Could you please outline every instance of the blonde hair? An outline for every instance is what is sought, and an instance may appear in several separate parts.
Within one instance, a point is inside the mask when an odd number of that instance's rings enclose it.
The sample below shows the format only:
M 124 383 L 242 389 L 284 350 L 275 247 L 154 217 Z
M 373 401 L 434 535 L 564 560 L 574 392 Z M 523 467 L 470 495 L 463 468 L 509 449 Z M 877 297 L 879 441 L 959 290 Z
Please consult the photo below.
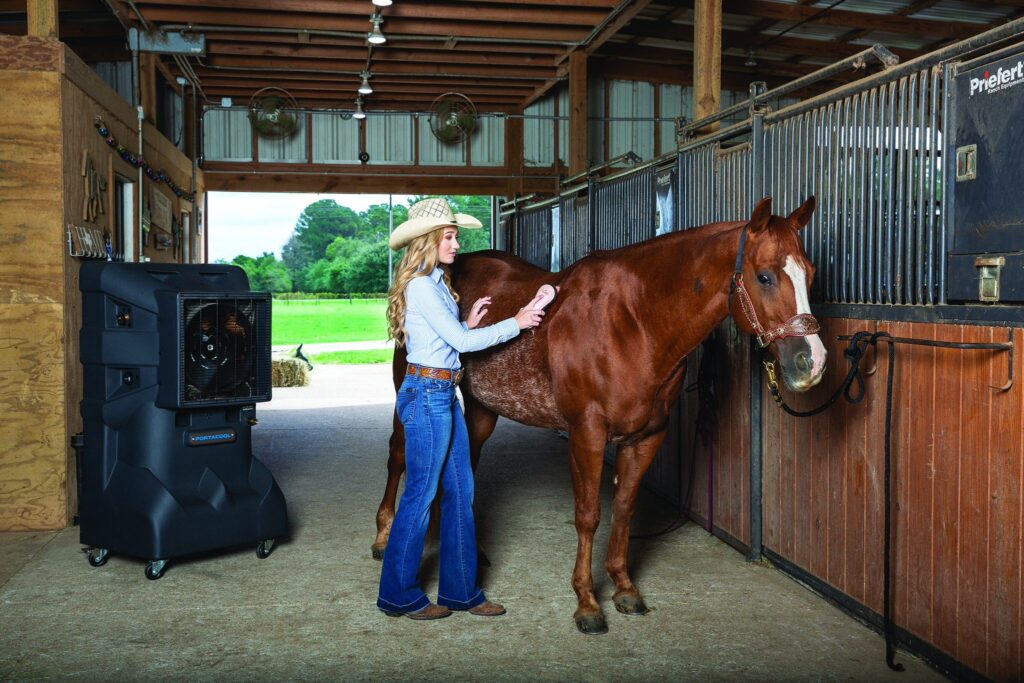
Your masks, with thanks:
M 416 277 L 428 276 L 438 265 L 438 251 L 445 229 L 453 226 L 444 226 L 418 237 L 410 242 L 403 257 L 395 269 L 393 283 L 389 292 L 387 312 L 388 326 L 388 339 L 394 339 L 398 346 L 404 346 L 407 340 L 407 336 L 404 324 L 406 309 L 406 301 L 405 294 L 408 284 Z M 454 301 L 459 302 L 459 297 L 452 287 L 450 277 L 447 271 L 443 271 L 443 280 Z

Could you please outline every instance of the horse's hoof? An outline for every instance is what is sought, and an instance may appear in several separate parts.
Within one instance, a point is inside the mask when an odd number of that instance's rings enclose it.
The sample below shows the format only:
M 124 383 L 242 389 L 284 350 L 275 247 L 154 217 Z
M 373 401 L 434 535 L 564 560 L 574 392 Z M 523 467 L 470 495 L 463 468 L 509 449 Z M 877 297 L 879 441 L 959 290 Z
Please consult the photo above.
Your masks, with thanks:
M 647 614 L 650 611 L 647 607 L 642 597 L 637 593 L 626 593 L 614 596 L 613 599 L 617 611 L 623 614 L 634 616 L 639 616 Z
M 587 635 L 598 635 L 607 633 L 608 629 L 606 621 L 602 612 L 592 613 L 582 613 L 584 614 L 577 613 L 574 618 L 577 627 L 580 632 Z
M 386 548 L 386 544 L 380 544 L 374 543 L 371 547 L 372 556 L 374 560 L 383 561 L 384 553 Z

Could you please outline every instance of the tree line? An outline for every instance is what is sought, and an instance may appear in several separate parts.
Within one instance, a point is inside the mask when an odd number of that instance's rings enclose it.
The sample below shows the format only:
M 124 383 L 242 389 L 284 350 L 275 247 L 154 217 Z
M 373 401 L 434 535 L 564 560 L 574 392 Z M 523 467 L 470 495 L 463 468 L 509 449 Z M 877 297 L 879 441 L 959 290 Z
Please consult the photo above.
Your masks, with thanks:
M 376 204 L 361 213 L 340 205 L 334 199 L 321 199 L 307 206 L 300 215 L 291 236 L 283 248 L 280 261 L 273 252 L 265 252 L 257 257 L 238 255 L 230 262 L 246 270 L 252 290 L 256 291 L 285 292 L 329 292 L 342 294 L 387 292 L 389 283 L 388 270 L 388 252 L 389 220 L 387 204 Z M 474 215 L 485 227 L 480 230 L 461 230 L 459 237 L 463 253 L 490 248 L 490 198 L 485 196 L 447 196 L 454 211 Z M 393 207 L 393 222 L 396 227 L 408 217 L 408 206 L 396 203 Z M 402 252 L 397 252 L 392 260 L 395 265 L 399 262 Z M 411 204 L 425 197 L 414 197 Z

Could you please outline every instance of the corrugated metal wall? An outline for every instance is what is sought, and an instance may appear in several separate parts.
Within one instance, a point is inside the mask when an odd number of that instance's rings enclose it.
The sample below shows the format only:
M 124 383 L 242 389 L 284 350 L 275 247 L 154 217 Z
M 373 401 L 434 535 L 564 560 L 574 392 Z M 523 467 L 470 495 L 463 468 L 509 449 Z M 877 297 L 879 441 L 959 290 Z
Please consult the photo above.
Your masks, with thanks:
M 214 161 L 243 162 L 251 161 L 253 157 L 252 142 L 252 130 L 245 110 L 210 109 L 203 114 L 203 137 L 205 158 Z
M 517 238 L 519 247 L 518 255 L 531 264 L 546 269 L 551 266 L 551 250 L 552 226 L 551 205 L 547 205 L 522 211 L 517 215 Z
M 415 142 L 414 133 L 416 120 L 409 114 L 396 114 L 376 113 L 365 118 L 366 136 L 365 150 L 369 156 L 368 164 L 385 165 L 412 165 L 415 161 L 414 148 Z M 353 119 L 349 123 L 356 122 L 348 134 L 355 145 L 355 161 L 337 162 L 335 163 L 358 163 L 358 122 Z M 318 144 L 315 134 L 318 121 L 314 120 L 314 161 L 316 157 Z

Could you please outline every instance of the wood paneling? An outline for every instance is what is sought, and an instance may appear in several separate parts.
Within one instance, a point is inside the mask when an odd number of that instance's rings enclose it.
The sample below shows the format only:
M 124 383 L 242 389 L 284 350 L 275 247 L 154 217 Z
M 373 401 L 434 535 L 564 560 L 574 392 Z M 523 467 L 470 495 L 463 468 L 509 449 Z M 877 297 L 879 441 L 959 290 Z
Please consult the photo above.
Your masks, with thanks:
M 893 560 L 893 611 L 898 625 L 969 667 L 996 680 L 1019 679 L 1021 672 L 1021 629 L 1022 473 L 1024 409 L 1020 362 L 1015 369 L 1015 385 L 1006 393 L 993 388 L 1006 382 L 1008 353 L 896 345 L 892 424 Z M 884 343 L 863 359 L 862 368 L 878 370 L 866 378 L 866 397 L 859 405 L 840 403 L 815 418 L 793 419 L 768 402 L 765 407 L 765 546 L 878 613 L 882 610 L 883 492 L 886 382 L 889 345 Z M 831 356 L 823 384 L 801 397 L 785 395 L 794 408 L 805 409 L 820 404 L 840 382 L 848 368 L 838 336 L 861 330 L 874 331 L 874 322 L 832 319 L 823 321 L 823 336 Z M 1006 328 L 912 323 L 878 323 L 878 328 L 895 336 L 961 342 L 1006 342 Z M 1012 331 L 1019 357 L 1024 331 Z
M 0 303 L 0 412 L 4 437 L 0 446 L 0 531 L 56 529 L 66 525 L 66 472 L 64 426 L 63 323 L 61 303 Z

